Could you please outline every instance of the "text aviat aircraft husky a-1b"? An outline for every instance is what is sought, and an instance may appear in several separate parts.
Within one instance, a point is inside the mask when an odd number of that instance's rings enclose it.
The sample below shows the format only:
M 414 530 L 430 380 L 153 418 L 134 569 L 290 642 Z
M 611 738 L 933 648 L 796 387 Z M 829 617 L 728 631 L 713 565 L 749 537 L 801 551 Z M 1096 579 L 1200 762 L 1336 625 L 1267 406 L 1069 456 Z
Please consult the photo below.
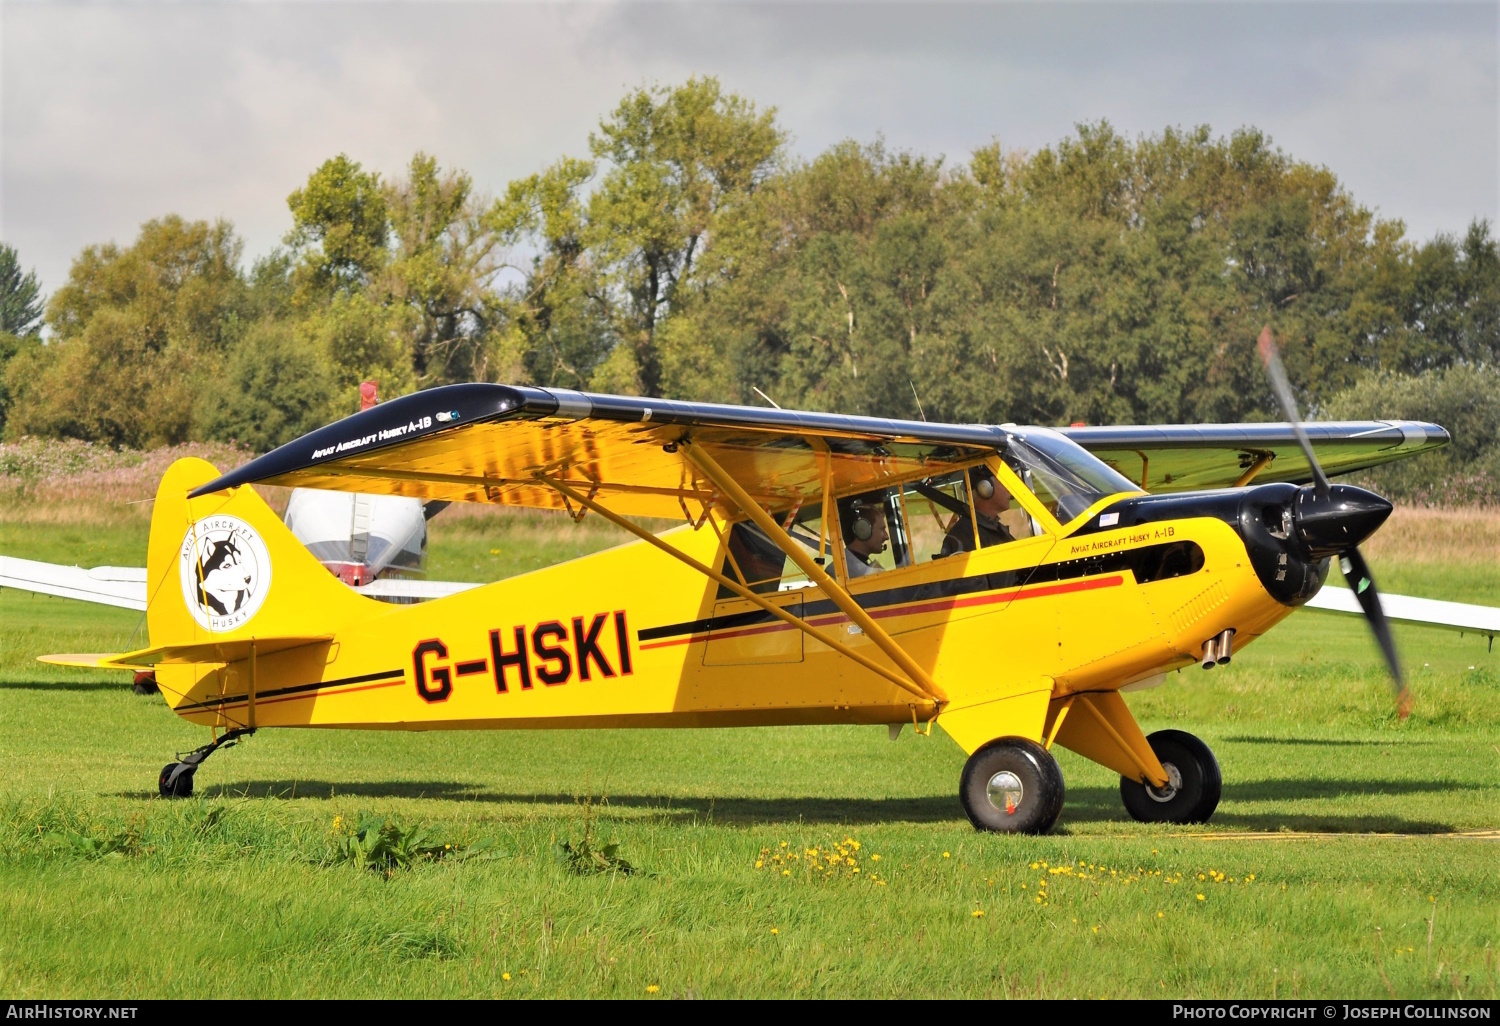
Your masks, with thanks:
M 43 657 L 70 666 L 153 667 L 163 696 L 179 716 L 214 729 L 216 740 L 161 771 L 162 794 L 190 794 L 195 769 L 215 749 L 261 727 L 448 729 L 715 726 L 848 723 L 943 728 L 969 755 L 959 786 L 962 805 L 977 828 L 1045 832 L 1060 814 L 1065 786 L 1050 748 L 1060 744 L 1121 774 L 1125 808 L 1140 821 L 1206 821 L 1220 798 L 1220 769 L 1205 743 L 1180 730 L 1144 735 L 1120 694 L 1195 662 L 1221 664 L 1312 596 L 1339 555 L 1400 681 L 1390 637 L 1357 546 L 1391 511 L 1377 494 L 1328 482 L 1293 412 L 1289 424 L 1075 430 L 911 422 L 471 383 L 410 394 L 327 426 L 224 475 L 201 459 L 178 460 L 160 482 L 151 525 L 146 577 L 149 648 L 117 655 Z M 323 567 L 251 488 L 252 482 L 600 515 L 638 539 L 615 548 L 420 604 L 392 606 L 358 594 Z M 1446 443 L 1436 425 L 1367 422 L 1311 425 L 1307 430 L 1334 472 L 1375 465 Z M 657 536 L 629 518 L 675 518 L 686 523 Z M 1149 494 L 1152 480 L 1176 494 Z

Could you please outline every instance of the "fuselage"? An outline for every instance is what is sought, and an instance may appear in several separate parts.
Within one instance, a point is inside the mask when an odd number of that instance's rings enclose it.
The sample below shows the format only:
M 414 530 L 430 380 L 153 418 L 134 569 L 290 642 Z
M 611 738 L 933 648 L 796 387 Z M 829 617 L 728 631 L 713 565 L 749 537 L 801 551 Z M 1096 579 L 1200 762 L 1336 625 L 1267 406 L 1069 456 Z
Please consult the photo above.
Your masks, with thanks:
M 1327 562 L 1296 561 L 1297 588 L 1278 588 L 1259 545 L 1272 535 L 1246 537 L 1246 516 L 1287 500 L 1292 486 L 1268 486 L 1191 496 L 1116 495 L 1103 498 L 1063 530 L 1054 524 L 1034 537 L 871 574 L 849 582 L 848 591 L 943 687 L 949 701 L 934 709 L 741 597 L 718 598 L 717 587 L 689 566 L 639 541 L 421 605 L 392 607 L 347 593 L 325 604 L 309 593 L 307 618 L 334 640 L 259 657 L 254 725 L 415 729 L 792 724 L 938 721 L 965 746 L 994 727 L 995 712 L 1018 734 L 1040 736 L 1049 705 L 1074 694 L 1119 690 L 1196 662 L 1206 640 L 1232 629 L 1236 650 L 1266 631 L 1320 585 Z M 164 691 L 178 713 L 195 722 L 230 728 L 248 723 L 249 666 L 160 666 Z M 880 658 L 869 639 L 816 587 L 777 591 L 770 599 L 854 649 Z M 663 539 L 704 564 L 722 565 L 725 545 L 713 524 L 668 531 Z M 347 590 L 319 568 L 329 587 Z

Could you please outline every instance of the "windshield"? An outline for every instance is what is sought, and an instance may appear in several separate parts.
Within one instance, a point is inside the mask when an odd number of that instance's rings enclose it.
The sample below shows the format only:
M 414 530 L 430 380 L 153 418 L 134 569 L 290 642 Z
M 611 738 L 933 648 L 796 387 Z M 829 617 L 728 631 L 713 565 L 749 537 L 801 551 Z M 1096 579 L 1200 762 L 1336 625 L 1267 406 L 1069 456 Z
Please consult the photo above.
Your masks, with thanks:
M 1061 524 L 1067 524 L 1104 496 L 1124 492 L 1139 492 L 1140 488 L 1066 437 L 1045 429 L 1029 429 L 1023 433 L 1011 433 L 1005 459 L 1008 464 Z

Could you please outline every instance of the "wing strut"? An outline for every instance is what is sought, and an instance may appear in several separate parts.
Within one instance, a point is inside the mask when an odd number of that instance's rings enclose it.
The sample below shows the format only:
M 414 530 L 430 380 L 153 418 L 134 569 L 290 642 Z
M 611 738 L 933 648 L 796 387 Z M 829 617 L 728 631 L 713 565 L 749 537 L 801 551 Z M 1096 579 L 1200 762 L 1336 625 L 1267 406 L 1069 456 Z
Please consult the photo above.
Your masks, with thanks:
M 689 566 L 705 576 L 806 634 L 927 703 L 933 702 L 933 696 L 923 690 L 921 686 L 882 666 L 823 631 L 818 629 L 743 585 L 682 552 L 645 529 L 606 508 L 558 480 L 539 475 L 537 480 L 548 485 L 578 504 L 594 512 Z
M 725 472 L 706 450 L 685 438 L 680 442 L 685 456 L 709 477 L 795 564 L 890 658 L 929 699 L 942 703 L 947 701 L 946 693 L 941 688 L 890 635 L 881 628 L 845 589 L 826 573 L 736 481 Z M 825 504 L 832 496 L 824 495 Z

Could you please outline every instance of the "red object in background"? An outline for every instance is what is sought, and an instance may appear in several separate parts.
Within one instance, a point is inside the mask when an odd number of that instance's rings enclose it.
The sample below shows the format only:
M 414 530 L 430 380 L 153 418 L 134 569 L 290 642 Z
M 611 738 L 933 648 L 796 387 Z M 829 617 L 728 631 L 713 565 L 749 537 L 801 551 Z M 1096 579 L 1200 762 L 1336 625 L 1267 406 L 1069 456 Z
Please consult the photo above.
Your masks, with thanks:
M 378 382 L 371 380 L 361 382 L 359 387 L 360 395 L 360 411 L 367 410 L 378 404 Z
M 1074 427 L 1083 427 L 1087 426 L 1085 422 L 1081 421 L 1076 421 L 1078 422 L 1074 422 L 1069 426 Z

